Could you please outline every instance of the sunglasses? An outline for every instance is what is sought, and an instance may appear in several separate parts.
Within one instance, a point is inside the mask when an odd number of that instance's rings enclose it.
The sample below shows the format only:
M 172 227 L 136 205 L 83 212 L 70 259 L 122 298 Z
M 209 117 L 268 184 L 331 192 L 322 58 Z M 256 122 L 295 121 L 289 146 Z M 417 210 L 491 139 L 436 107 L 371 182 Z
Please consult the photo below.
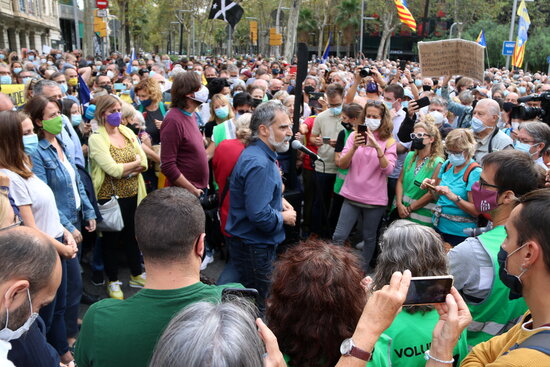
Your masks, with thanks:
M 422 133 L 411 133 L 410 136 L 411 139 L 419 138 L 423 138 L 427 136 L 431 136 L 429 134 L 421 132 Z

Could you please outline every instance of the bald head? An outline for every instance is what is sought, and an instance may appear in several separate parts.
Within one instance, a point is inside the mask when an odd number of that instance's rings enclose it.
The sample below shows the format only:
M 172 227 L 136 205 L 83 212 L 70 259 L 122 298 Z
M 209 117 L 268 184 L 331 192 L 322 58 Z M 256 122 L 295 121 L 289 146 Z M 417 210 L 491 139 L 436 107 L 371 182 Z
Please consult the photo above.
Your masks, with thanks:
M 10 97 L 5 94 L 0 92 L 0 112 L 3 111 L 9 111 L 13 110 L 14 106 L 14 105 Z
M 473 116 L 476 117 L 482 121 L 484 125 L 492 127 L 496 126 L 499 119 L 500 113 L 500 108 L 498 102 L 492 99 L 481 99 L 476 105 L 474 111 Z

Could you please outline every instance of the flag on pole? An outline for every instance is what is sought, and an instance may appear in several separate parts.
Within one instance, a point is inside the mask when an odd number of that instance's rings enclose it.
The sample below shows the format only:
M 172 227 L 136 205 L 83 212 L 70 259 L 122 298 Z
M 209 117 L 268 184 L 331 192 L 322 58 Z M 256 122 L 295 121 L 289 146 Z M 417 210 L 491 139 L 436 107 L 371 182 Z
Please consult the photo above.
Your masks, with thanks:
M 486 47 L 486 42 L 484 32 L 484 30 L 482 29 L 479 34 L 476 40 L 476 43 L 480 44 L 481 46 Z
M 322 63 L 325 63 L 329 56 L 330 49 L 330 45 L 332 40 L 332 32 L 330 32 L 329 35 L 323 54 L 322 59 Z
M 78 97 L 82 106 L 88 104 L 91 99 L 90 92 L 90 91 L 87 85 L 80 74 L 78 76 Z
M 128 75 L 131 74 L 132 63 L 135 59 L 136 61 L 135 50 L 136 49 L 132 48 L 132 52 L 130 60 L 127 67 L 126 72 Z
M 400 20 L 403 24 L 407 25 L 413 32 L 416 32 L 417 25 L 415 20 L 408 8 L 406 4 L 406 1 L 402 0 L 394 0 Z
M 528 38 L 528 30 L 531 22 L 528 13 L 524 0 L 522 1 L 517 11 L 517 15 L 519 16 L 518 29 L 518 33 L 514 50 L 512 57 L 512 65 L 519 68 L 522 66 L 524 60 L 525 50 L 525 45 Z
M 240 20 L 244 12 L 243 8 L 235 2 L 231 0 L 213 0 L 212 6 L 209 14 L 208 19 L 218 19 L 223 20 L 231 25 L 232 28 L 235 28 L 235 26 Z

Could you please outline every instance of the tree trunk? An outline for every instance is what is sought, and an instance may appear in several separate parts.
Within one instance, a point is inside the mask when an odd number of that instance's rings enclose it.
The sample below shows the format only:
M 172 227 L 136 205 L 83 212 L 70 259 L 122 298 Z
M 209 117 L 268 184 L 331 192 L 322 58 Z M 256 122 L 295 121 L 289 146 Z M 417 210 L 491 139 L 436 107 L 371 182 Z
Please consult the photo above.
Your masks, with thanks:
M 323 38 L 324 34 L 323 33 L 328 21 L 328 12 L 329 0 L 328 0 L 326 1 L 325 2 L 325 9 L 323 17 L 323 20 L 321 24 L 318 28 L 319 32 L 318 45 L 318 58 L 322 58 L 324 49 L 323 46 Z
M 84 5 L 84 36 L 82 36 L 83 44 L 83 55 L 86 56 L 90 55 L 95 56 L 94 44 L 95 34 L 93 31 L 93 19 L 94 15 L 93 12 L 95 5 L 92 0 L 85 0 Z
M 394 20 L 394 13 L 388 12 L 383 14 L 381 19 L 383 26 L 383 30 L 380 42 L 377 53 L 377 60 L 382 60 L 384 57 L 386 52 L 386 47 L 390 47 L 389 46 L 389 39 L 392 33 L 397 27 L 399 23 L 392 24 Z M 389 52 L 388 48 L 387 52 Z M 387 42 L 387 46 L 386 45 Z
M 299 18 L 300 9 L 302 0 L 294 0 L 290 12 L 289 17 L 286 34 L 286 41 L 284 49 L 284 57 L 287 62 L 291 62 L 293 56 L 295 51 L 295 47 L 297 34 L 297 29 Z
M 391 44 L 391 32 L 390 35 L 386 40 L 384 50 L 384 54 L 383 58 L 385 59 L 389 59 L 390 50 Z

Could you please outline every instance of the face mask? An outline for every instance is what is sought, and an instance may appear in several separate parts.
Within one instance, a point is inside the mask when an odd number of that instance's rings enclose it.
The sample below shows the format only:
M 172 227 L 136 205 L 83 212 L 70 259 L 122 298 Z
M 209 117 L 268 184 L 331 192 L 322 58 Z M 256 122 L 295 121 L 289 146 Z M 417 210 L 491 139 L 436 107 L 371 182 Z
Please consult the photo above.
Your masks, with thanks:
M 48 120 L 44 120 L 42 121 L 43 127 L 44 130 L 54 135 L 58 135 L 62 130 L 62 119 L 61 115 L 60 115 Z
M 503 96 L 506 97 L 509 93 L 509 91 L 508 90 L 504 90 L 503 92 Z
M 229 113 L 229 111 L 228 106 L 224 106 L 216 109 L 215 110 L 215 115 L 220 119 L 225 119 L 228 117 Z
M 78 114 L 75 114 L 71 115 L 71 121 L 73 126 L 79 126 L 82 121 L 82 115 Z
M 134 132 L 135 135 L 138 136 L 140 132 L 140 128 L 139 127 L 134 125 L 135 124 L 128 124 L 127 127 Z
M 337 107 L 331 107 L 330 110 L 332 112 L 333 116 L 337 116 L 341 114 L 342 110 L 342 105 L 341 105 Z
M 42 63 L 46 62 L 47 64 L 51 66 L 52 64 L 53 66 L 53 62 L 51 61 L 47 61 L 47 63 L 45 59 L 42 59 L 41 61 Z
M 198 102 L 202 103 L 206 103 L 208 100 L 209 90 L 204 86 L 203 86 L 198 90 L 200 91 L 194 92 L 194 93 L 193 97 L 189 97 L 192 99 Z
M 114 127 L 118 127 L 120 125 L 121 121 L 121 113 L 119 112 L 115 112 L 113 113 L 112 113 L 106 117 L 106 122 L 110 125 Z
M 135 80 L 131 83 L 133 83 L 133 85 L 136 85 L 140 82 L 136 80 Z
M 12 82 L 11 76 L 7 75 L 2 75 L 4 76 L 0 76 L 0 84 L 5 84 L 3 85 L 9 84 L 13 83 Z
M 260 99 L 254 98 L 253 101 L 252 106 L 255 108 L 260 105 L 263 101 L 264 100 Z
M 378 86 L 376 82 L 370 81 L 372 82 L 368 82 L 367 85 L 366 89 L 367 93 L 378 93 Z
M 511 292 L 510 299 L 515 298 L 519 298 L 522 294 L 523 286 L 521 281 L 521 277 L 528 269 L 522 269 L 522 272 L 517 276 L 509 273 L 506 268 L 507 264 L 507 259 L 526 245 L 526 243 L 509 254 L 501 247 L 498 254 L 497 258 L 499 266 L 499 277 L 503 284 L 510 289 Z
M 63 83 L 59 84 L 59 85 L 62 92 L 62 94 L 66 94 L 68 90 L 68 86 L 67 83 Z
M 109 79 L 111 79 L 115 76 L 113 72 L 110 70 L 106 72 L 106 74 Z
M 517 140 L 514 145 L 514 147 L 516 150 L 524 152 L 529 154 L 531 157 L 537 153 L 531 153 L 531 148 L 534 146 L 529 144 L 520 142 L 521 141 Z
M 463 153 L 459 153 L 457 154 L 449 154 L 448 158 L 451 165 L 457 167 L 463 165 L 465 162 L 466 161 Z
M 527 90 L 526 92 L 526 87 L 520 86 L 522 87 L 517 88 L 519 89 L 519 93 L 523 95 L 524 94 L 526 94 Z
M 149 77 L 151 77 L 157 74 L 155 73 L 157 72 L 152 71 L 149 72 Z
M 272 73 L 273 75 L 277 75 L 280 74 L 280 70 L 278 69 L 272 69 Z
M 512 121 L 511 126 L 513 130 L 518 130 L 520 125 L 520 123 L 518 122 L 513 122 Z
M 0 54 L 0 60 L 4 60 L 5 59 L 5 55 L 4 54 Z
M 9 312 L 6 308 L 6 324 L 4 329 L 0 330 L 0 340 L 7 341 L 15 340 L 19 338 L 28 331 L 38 316 L 38 313 L 33 312 L 31 299 L 29 290 L 27 287 L 27 292 L 28 296 L 30 309 L 31 313 L 29 317 L 22 326 L 15 330 L 8 329 L 9 319 Z
M 431 91 L 432 87 L 428 85 L 422 85 L 423 92 L 424 91 Z
M 208 85 L 213 79 L 214 79 L 216 78 L 208 77 L 206 78 L 205 78 L 207 82 Z
M 28 155 L 32 155 L 36 150 L 38 146 L 38 138 L 36 134 L 31 134 L 33 135 L 24 135 L 23 138 L 24 149 L 26 154 Z
M 142 105 L 144 109 L 145 108 L 146 108 L 151 105 L 152 101 L 150 98 L 145 100 L 140 100 L 141 107 Z
M 365 124 L 371 131 L 375 131 L 380 127 L 381 121 L 380 119 L 365 118 Z
M 285 137 L 282 142 L 276 142 L 274 137 L 274 133 L 272 127 L 270 126 L 269 128 L 270 134 L 268 138 L 268 142 L 274 147 L 276 152 L 278 153 L 282 153 L 287 152 L 290 146 L 289 142 L 291 138 L 291 136 L 285 136 Z
M 422 80 L 420 79 L 416 79 L 415 81 L 415 85 L 418 87 L 422 87 L 423 83 L 422 85 Z
M 105 85 L 103 88 L 110 94 L 112 93 L 112 87 L 109 85 Z
M 305 87 L 304 88 L 304 92 L 308 94 L 314 92 L 315 90 L 313 86 L 307 86 Z
M 26 77 L 22 79 L 22 83 L 25 84 L 29 83 L 32 79 L 32 77 Z
M 14 68 L 13 70 L 15 74 L 19 74 L 22 70 L 22 68 Z
M 414 150 L 420 150 L 424 149 L 426 145 L 423 143 L 424 138 L 415 138 L 413 139 L 412 140 L 411 149 Z
M 483 188 L 479 181 L 472 186 L 471 192 L 475 208 L 480 212 L 484 213 L 492 211 L 498 207 L 498 192 L 489 190 Z
M 243 92 L 244 91 L 239 90 L 237 90 L 233 92 L 233 97 Z
M 351 131 L 353 130 L 353 125 L 349 123 L 345 122 L 341 122 L 341 124 L 346 130 Z
M 139 67 L 137 66 L 131 66 L 131 73 L 137 73 L 139 71 Z
M 474 133 L 479 133 L 486 129 L 487 128 L 479 118 L 475 117 L 474 116 L 471 120 L 471 127 Z
M 388 110 L 392 110 L 393 108 L 393 104 L 392 102 L 384 101 L 384 103 L 385 105 Z
M 68 81 L 68 85 L 72 86 L 73 87 L 78 85 L 78 78 L 70 78 Z
M 32 62 L 33 60 L 34 62 L 35 56 L 33 55 L 29 55 L 28 58 L 28 60 Z
M 409 102 L 407 101 L 403 101 L 401 102 L 402 108 L 408 108 Z

